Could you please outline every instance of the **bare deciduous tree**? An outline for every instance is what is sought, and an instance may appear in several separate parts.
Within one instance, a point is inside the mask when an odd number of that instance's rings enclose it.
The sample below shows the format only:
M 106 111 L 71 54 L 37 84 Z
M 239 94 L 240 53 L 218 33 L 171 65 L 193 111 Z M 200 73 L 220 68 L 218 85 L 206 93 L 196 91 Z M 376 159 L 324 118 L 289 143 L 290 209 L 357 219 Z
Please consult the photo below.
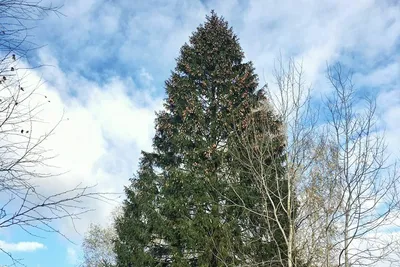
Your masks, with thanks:
M 268 263 L 251 263 L 275 266 L 365 266 L 391 260 L 389 255 L 395 248 L 396 241 L 382 231 L 393 224 L 394 220 L 399 218 L 399 198 L 397 194 L 399 178 L 396 164 L 390 165 L 382 132 L 377 126 L 374 101 L 364 97 L 359 98 L 365 102 L 358 101 L 349 73 L 345 73 L 340 65 L 328 68 L 328 79 L 334 90 L 321 107 L 328 112 L 322 113 L 312 101 L 310 91 L 304 87 L 302 67 L 291 60 L 286 69 L 280 61 L 275 73 L 277 87 L 267 91 L 268 100 L 251 114 L 247 130 L 237 132 L 237 141 L 232 150 L 232 155 L 239 163 L 244 171 L 251 176 L 254 183 L 262 195 L 261 204 L 264 208 L 262 212 L 252 211 L 266 220 L 267 230 L 266 243 L 274 243 L 279 252 L 277 257 Z M 276 152 L 276 144 L 281 142 L 285 144 L 284 159 L 278 158 Z M 282 121 L 282 127 L 277 133 L 273 128 L 276 120 Z M 284 239 L 284 245 L 279 241 L 273 238 L 279 235 Z M 277 116 L 264 116 L 272 110 Z M 240 203 L 235 203 L 243 208 L 248 209 Z M 264 120 L 254 119 L 263 116 Z M 281 165 L 285 170 L 282 174 Z
M 336 261 L 339 266 L 361 266 L 374 265 L 385 260 L 390 260 L 389 255 L 392 251 L 393 240 L 387 235 L 383 239 L 382 232 L 384 227 L 393 225 L 394 220 L 399 218 L 399 199 L 397 191 L 399 184 L 399 175 L 396 163 L 390 160 L 382 128 L 379 124 L 376 115 L 376 104 L 374 99 L 363 96 L 358 96 L 353 84 L 351 72 L 345 71 L 342 65 L 338 64 L 328 68 L 328 78 L 333 88 L 333 94 L 326 102 L 328 110 L 328 119 L 329 141 L 334 144 L 338 152 L 336 158 L 338 186 L 341 192 L 338 203 L 330 217 L 329 223 L 340 225 L 340 229 L 336 231 L 337 237 L 335 245 L 339 247 L 340 251 Z
M 33 39 L 32 31 L 36 26 L 36 22 L 45 18 L 50 13 L 60 15 L 60 6 L 53 6 L 50 4 L 43 4 L 41 0 L 0 0 L 0 52 L 2 55 L 2 59 L 0 63 L 4 68 L 4 60 L 10 57 L 13 59 L 18 59 L 18 57 L 26 57 L 29 52 L 39 48 Z
M 82 245 L 83 251 L 83 263 L 80 265 L 83 267 L 110 267 L 115 266 L 116 262 L 115 264 L 114 242 L 117 237 L 115 229 L 115 221 L 122 213 L 122 206 L 117 206 L 114 210 L 112 214 L 112 218 L 111 222 L 103 227 L 100 225 L 95 224 L 91 224 L 85 235 Z
M 306 190 L 307 182 L 303 179 L 307 175 L 315 157 L 316 119 L 311 111 L 309 90 L 304 88 L 302 68 L 291 61 L 287 71 L 281 63 L 276 69 L 275 76 L 277 83 L 277 91 L 267 90 L 267 100 L 261 103 L 259 107 L 249 116 L 249 123 L 245 130 L 236 132 L 237 138 L 235 144 L 231 150 L 232 155 L 242 167 L 243 172 L 250 176 L 262 195 L 261 204 L 264 208 L 262 212 L 257 214 L 265 220 L 267 236 L 262 238 L 277 248 L 277 256 L 268 262 L 259 263 L 255 262 L 251 265 L 264 264 L 261 266 L 299 266 L 300 260 L 305 263 L 312 260 L 300 258 L 300 252 L 304 251 L 308 242 L 304 241 L 301 245 L 297 235 L 299 225 L 310 215 L 301 213 L 303 203 L 298 201 L 299 189 Z M 277 146 L 284 145 L 283 154 L 277 153 Z M 308 250 L 312 249 L 308 245 Z
M 74 221 L 82 214 L 90 211 L 85 201 L 94 199 L 105 201 L 110 200 L 107 195 L 95 191 L 93 186 L 79 185 L 69 189 L 61 188 L 56 192 L 43 190 L 42 185 L 60 173 L 56 172 L 48 163 L 55 156 L 45 144 L 46 140 L 51 136 L 62 119 L 46 132 L 42 132 L 40 124 L 45 122 L 41 119 L 41 113 L 46 111 L 44 105 L 51 101 L 39 92 L 40 84 L 32 84 L 26 75 L 30 72 L 20 67 L 25 65 L 20 58 L 26 58 L 27 53 L 33 49 L 39 48 L 31 40 L 29 34 L 36 21 L 41 19 L 49 12 L 58 13 L 58 8 L 44 5 L 39 2 L 24 0 L 0 0 L 0 162 L 0 225 L 0 229 L 19 228 L 36 237 L 49 232 L 55 232 L 69 239 L 57 228 L 56 221 L 67 219 Z M 13 264 L 22 264 L 21 260 L 16 258 L 8 251 L 0 247 L 1 251 L 9 256 Z
M 102 227 L 99 225 L 91 224 L 85 236 L 83 244 L 84 258 L 84 262 L 81 266 L 90 267 L 109 267 L 114 266 L 115 262 L 115 256 L 113 250 L 113 241 L 116 237 L 115 231 L 113 226 Z
M 78 185 L 72 188 L 50 189 L 58 191 L 50 191 L 42 186 L 58 176 L 65 173 L 59 173 L 54 166 L 49 165 L 50 160 L 56 156 L 46 145 L 46 141 L 55 131 L 62 119 L 45 133 L 40 125 L 46 122 L 41 119 L 41 113 L 46 111 L 45 105 L 50 101 L 39 93 L 39 85 L 30 86 L 24 85 L 24 79 L 18 75 L 18 70 L 14 75 L 2 80 L 0 85 L 0 198 L 2 202 L 0 209 L 0 228 L 19 228 L 34 236 L 39 236 L 44 233 L 55 232 L 69 238 L 57 229 L 55 221 L 69 219 L 73 222 L 83 214 L 91 210 L 87 205 L 86 200 L 97 200 L 108 201 L 111 194 L 96 193 L 94 186 Z M 0 247 L 0 250 L 10 256 L 14 263 L 22 263 L 19 259 L 15 258 L 7 251 Z

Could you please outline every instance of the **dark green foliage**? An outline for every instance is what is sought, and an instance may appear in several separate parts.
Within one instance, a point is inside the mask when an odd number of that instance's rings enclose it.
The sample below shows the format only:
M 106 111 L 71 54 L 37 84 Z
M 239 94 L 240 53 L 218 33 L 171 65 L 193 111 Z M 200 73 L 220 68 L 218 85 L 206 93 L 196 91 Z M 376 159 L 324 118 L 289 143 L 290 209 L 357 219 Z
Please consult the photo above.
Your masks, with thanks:
M 261 239 L 265 234 L 263 220 L 234 203 L 244 202 L 248 208 L 260 211 L 259 194 L 250 176 L 240 171 L 240 163 L 234 160 L 229 150 L 234 143 L 238 129 L 243 130 L 251 123 L 249 116 L 251 110 L 259 104 L 259 97 L 256 93 L 257 78 L 251 63 L 243 63 L 244 54 L 233 31 L 223 19 L 212 13 L 204 25 L 200 25 L 190 38 L 190 42 L 182 47 L 175 70 L 166 82 L 167 98 L 164 105 L 165 110 L 157 114 L 155 136 L 153 140 L 154 153 L 143 153 L 138 175 L 126 191 L 127 199 L 124 205 L 124 215 L 116 221 L 118 239 L 115 246 L 119 266 L 169 266 L 174 267 L 197 266 L 237 266 L 245 262 L 265 261 L 277 252 Z

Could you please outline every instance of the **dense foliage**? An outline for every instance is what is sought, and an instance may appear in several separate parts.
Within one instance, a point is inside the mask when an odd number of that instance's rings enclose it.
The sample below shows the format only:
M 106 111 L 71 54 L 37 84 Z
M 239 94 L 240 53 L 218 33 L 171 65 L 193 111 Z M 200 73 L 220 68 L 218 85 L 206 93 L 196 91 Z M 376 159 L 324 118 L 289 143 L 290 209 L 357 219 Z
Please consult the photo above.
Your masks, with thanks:
M 269 266 L 277 251 L 276 244 L 266 232 L 265 219 L 255 214 L 265 208 L 259 202 L 260 194 L 252 180 L 251 173 L 243 171 L 239 158 L 232 156 L 231 149 L 248 128 L 256 123 L 270 122 L 271 131 L 278 131 L 280 123 L 277 119 L 260 121 L 262 117 L 254 115 L 252 111 L 260 105 L 260 100 L 265 100 L 261 91 L 257 91 L 258 79 L 250 62 L 244 62 L 244 54 L 235 35 L 225 20 L 212 12 L 204 25 L 200 25 L 190 38 L 190 42 L 182 47 L 177 62 L 177 66 L 165 84 L 167 96 L 164 105 L 165 109 L 156 115 L 156 132 L 153 142 L 154 151 L 151 153 L 143 152 L 138 173 L 126 191 L 127 199 L 124 204 L 124 213 L 116 222 L 117 237 L 115 248 L 118 266 L 238 266 L 244 263 L 258 263 L 262 266 Z M 274 147 L 277 159 L 283 154 L 283 146 L 277 143 Z M 277 164 L 271 176 L 265 176 L 272 181 L 283 172 L 283 167 L 276 173 Z M 268 111 L 263 116 L 273 116 Z M 275 241 L 280 238 L 278 232 Z

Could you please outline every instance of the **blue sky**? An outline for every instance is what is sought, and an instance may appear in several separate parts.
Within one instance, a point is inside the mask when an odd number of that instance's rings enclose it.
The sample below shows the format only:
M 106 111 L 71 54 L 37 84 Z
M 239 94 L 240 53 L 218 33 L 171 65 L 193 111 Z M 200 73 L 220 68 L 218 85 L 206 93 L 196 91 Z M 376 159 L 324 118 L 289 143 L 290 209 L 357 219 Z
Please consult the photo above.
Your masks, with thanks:
M 60 155 L 52 163 L 71 172 L 45 185 L 45 190 L 50 190 L 71 187 L 80 182 L 98 184 L 98 191 L 121 191 L 136 168 L 140 150 L 150 148 L 153 131 L 154 111 L 159 110 L 164 96 L 163 84 L 172 69 L 180 48 L 212 8 L 220 15 L 225 17 L 239 37 L 247 59 L 253 61 L 261 82 L 273 83 L 272 72 L 274 61 L 281 53 L 284 58 L 291 57 L 303 62 L 307 81 L 317 93 L 330 90 L 325 78 L 326 63 L 341 62 L 355 70 L 354 83 L 364 90 L 372 90 L 378 97 L 380 118 L 387 130 L 388 141 L 392 152 L 398 153 L 400 129 L 398 121 L 400 114 L 400 5 L 397 1 L 347 0 L 330 1 L 326 0 L 315 1 L 307 0 L 291 1 L 253 0 L 249 1 L 233 0 L 222 1 L 218 0 L 149 0 L 145 1 L 117 0 L 53 0 L 53 4 L 63 4 L 62 12 L 66 15 L 59 17 L 52 15 L 40 22 L 34 33 L 37 42 L 46 46 L 31 55 L 31 63 L 38 62 L 51 65 L 31 72 L 30 83 L 42 77 L 46 82 L 40 89 L 52 99 L 46 117 L 49 122 L 56 122 L 63 109 L 69 121 L 61 124 L 46 145 Z M 0 233 L 0 245 L 8 248 L 28 266 L 52 267 L 57 266 L 74 266 L 79 262 L 81 234 L 76 234 L 68 221 L 62 221 L 56 225 L 79 245 L 73 244 L 54 234 L 39 238 L 25 234 L 17 229 L 9 229 Z M 97 210 L 89 214 L 76 223 L 79 233 L 83 234 L 89 222 L 106 223 L 113 206 L 102 203 L 89 202 Z M 7 259 L 0 255 L 0 263 Z

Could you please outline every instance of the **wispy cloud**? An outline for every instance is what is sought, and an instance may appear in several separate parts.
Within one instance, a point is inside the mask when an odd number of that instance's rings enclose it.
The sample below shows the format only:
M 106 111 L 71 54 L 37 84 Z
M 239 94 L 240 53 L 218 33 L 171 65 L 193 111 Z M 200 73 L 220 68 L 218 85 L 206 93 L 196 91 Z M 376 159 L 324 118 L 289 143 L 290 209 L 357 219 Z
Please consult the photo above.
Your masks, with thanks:
M 78 263 L 78 259 L 77 252 L 74 248 L 70 247 L 68 247 L 67 250 L 67 260 L 70 264 L 74 265 Z
M 329 91 L 325 78 L 325 64 L 340 61 L 354 69 L 356 85 L 375 92 L 381 107 L 382 120 L 387 128 L 389 147 L 398 147 L 400 102 L 395 100 L 400 96 L 400 5 L 394 1 L 385 0 L 381 1 L 366 0 L 354 1 L 341 0 L 335 1 L 268 1 L 264 0 L 234 1 L 205 0 L 171 1 L 153 0 L 145 1 L 69 0 L 53 0 L 53 4 L 64 3 L 63 13 L 65 17 L 52 16 L 42 22 L 36 33 L 40 42 L 48 46 L 36 54 L 38 62 L 52 66 L 33 71 L 29 81 L 34 84 L 41 76 L 47 82 L 39 91 L 51 99 L 43 115 L 43 120 L 55 123 L 64 111 L 69 120 L 62 123 L 46 145 L 58 156 L 50 163 L 69 173 L 41 184 L 41 189 L 53 192 L 72 187 L 81 182 L 88 184 L 98 184 L 98 191 L 122 191 L 123 185 L 128 184 L 137 166 L 141 149 L 151 150 L 151 139 L 153 134 L 155 111 L 160 109 L 164 93 L 163 82 L 168 76 L 181 47 L 212 8 L 227 19 L 239 37 L 247 58 L 253 61 L 262 83 L 267 81 L 273 87 L 271 75 L 275 59 L 281 54 L 285 57 L 291 56 L 304 63 L 307 83 L 311 84 L 317 93 Z M 91 207 L 98 208 L 94 217 L 92 212 L 76 222 L 76 227 L 82 234 L 90 222 L 101 222 L 106 220 L 112 207 L 102 203 L 88 202 Z M 62 230 L 75 237 L 74 228 L 68 220 L 61 224 Z M 68 249 L 68 254 L 73 254 L 73 249 Z
M 0 240 L 0 248 L 10 253 L 15 252 L 32 252 L 41 249 L 45 249 L 46 247 L 44 244 L 36 242 L 26 242 L 10 243 Z
M 180 47 L 210 10 L 214 9 L 228 20 L 238 35 L 247 57 L 254 62 L 262 82 L 273 82 L 271 75 L 275 59 L 281 54 L 285 57 L 291 56 L 303 62 L 308 83 L 312 85 L 317 93 L 328 90 L 324 74 L 326 63 L 341 61 L 350 66 L 357 72 L 356 81 L 361 86 L 391 86 L 391 94 L 397 94 L 399 88 L 395 86 L 400 76 L 395 74 L 398 70 L 400 27 L 400 8 L 389 1 L 362 0 L 350 3 L 344 0 L 334 1 L 282 1 L 278 4 L 274 1 L 254 0 L 246 2 L 240 1 L 139 1 L 134 4 L 130 1 L 67 1 L 63 10 L 67 17 L 48 19 L 44 24 L 40 34 L 49 47 L 38 54 L 40 61 L 54 66 L 42 70 L 47 85 L 43 90 L 53 95 L 60 108 L 64 108 L 69 121 L 61 125 L 48 145 L 60 155 L 54 164 L 69 170 L 68 178 L 61 179 L 61 184 L 72 185 L 80 181 L 100 183 L 99 189 L 121 191 L 136 168 L 140 149 L 150 149 L 153 130 L 154 111 L 160 109 L 163 92 L 162 85 L 174 63 Z M 400 129 L 393 115 L 400 106 L 396 103 L 384 111 L 386 124 L 397 134 Z M 376 94 L 387 94 L 389 90 L 380 87 Z
M 36 181 L 40 186 L 39 190 L 43 193 L 48 194 L 72 188 L 81 183 L 85 185 L 97 185 L 96 190 L 100 192 L 123 193 L 123 186 L 127 184 L 132 176 L 142 149 L 146 150 L 151 149 L 151 140 L 154 130 L 155 111 L 161 108 L 161 98 L 153 98 L 149 92 L 154 90 L 152 76 L 143 69 L 138 81 L 142 85 L 138 87 L 130 78 L 114 76 L 109 78 L 101 84 L 71 73 L 64 73 L 58 65 L 54 64 L 50 70 L 53 80 L 43 85 L 38 91 L 38 97 L 46 96 L 51 102 L 47 103 L 40 117 L 49 124 L 34 125 L 34 129 L 37 134 L 42 134 L 48 131 L 63 116 L 63 120 L 56 129 L 55 134 L 48 138 L 45 144 L 45 149 L 58 156 L 48 161 L 48 165 L 58 167 L 42 170 L 44 172 L 67 173 L 42 181 Z M 69 237 L 76 237 L 76 228 L 82 235 L 90 222 L 100 222 L 105 221 L 113 207 L 104 203 L 88 200 L 87 206 L 97 210 L 95 219 L 92 213 L 84 215 L 73 223 L 67 220 L 60 223 L 61 230 Z M 36 84 L 40 79 L 40 73 L 32 70 L 25 83 L 30 84 Z M 46 59 L 52 61 L 51 56 L 46 54 Z

